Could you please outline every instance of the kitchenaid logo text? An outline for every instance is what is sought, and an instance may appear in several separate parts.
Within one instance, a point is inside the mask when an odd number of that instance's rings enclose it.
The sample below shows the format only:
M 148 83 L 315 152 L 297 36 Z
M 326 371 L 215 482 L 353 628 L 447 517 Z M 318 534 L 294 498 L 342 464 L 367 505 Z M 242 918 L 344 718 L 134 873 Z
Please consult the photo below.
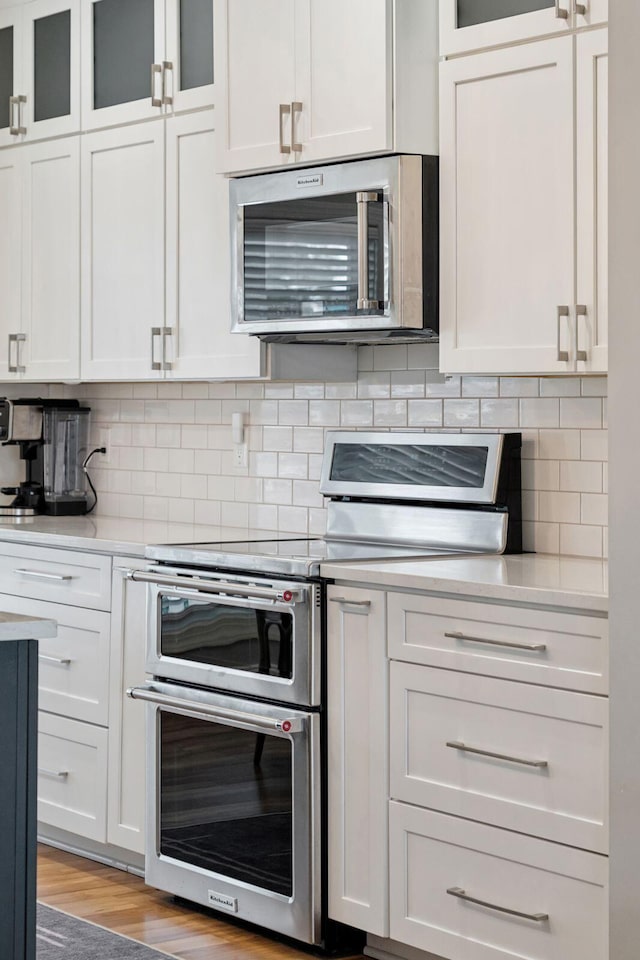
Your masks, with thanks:
M 208 903 L 212 906 L 227 910 L 234 913 L 238 911 L 238 902 L 236 898 L 233 898 L 211 890 L 208 890 Z
M 310 175 L 299 177 L 297 179 L 297 186 L 302 187 L 323 186 L 323 175 L 321 174 L 319 175 Z

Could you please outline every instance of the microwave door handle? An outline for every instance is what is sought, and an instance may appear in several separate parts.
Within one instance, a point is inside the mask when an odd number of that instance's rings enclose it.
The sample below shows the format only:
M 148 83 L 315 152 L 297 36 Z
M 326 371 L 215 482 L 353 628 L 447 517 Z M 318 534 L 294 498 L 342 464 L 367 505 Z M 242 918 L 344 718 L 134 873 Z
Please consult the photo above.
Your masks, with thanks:
M 261 716 L 243 711 L 215 706 L 204 703 L 195 702 L 161 693 L 146 687 L 133 687 L 126 690 L 128 698 L 137 699 L 205 718 L 233 724 L 240 724 L 253 728 L 256 732 L 285 733 L 297 733 L 303 729 L 303 720 L 298 717 L 286 717 L 282 719 Z
M 370 192 L 360 191 L 356 193 L 357 213 L 358 276 L 358 287 L 357 310 L 374 310 L 379 309 L 379 301 L 369 299 L 369 215 L 368 204 L 379 200 L 379 192 Z
M 383 308 L 388 310 L 391 300 L 391 275 L 392 265 L 391 252 L 390 211 L 390 203 L 386 199 L 383 203 L 383 247 L 384 269 L 384 277 Z

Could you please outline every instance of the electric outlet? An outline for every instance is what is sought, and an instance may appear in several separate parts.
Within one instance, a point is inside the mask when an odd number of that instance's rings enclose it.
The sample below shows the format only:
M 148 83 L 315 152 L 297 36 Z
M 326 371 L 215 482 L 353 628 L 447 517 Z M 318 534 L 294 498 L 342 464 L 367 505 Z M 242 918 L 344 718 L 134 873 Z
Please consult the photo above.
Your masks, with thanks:
M 96 454 L 96 465 L 107 464 L 111 462 L 111 429 L 108 427 L 99 428 L 98 435 L 98 446 L 106 448 L 106 454 Z
M 246 443 L 236 444 L 233 447 L 233 464 L 234 468 L 239 469 L 248 468 L 248 448 Z

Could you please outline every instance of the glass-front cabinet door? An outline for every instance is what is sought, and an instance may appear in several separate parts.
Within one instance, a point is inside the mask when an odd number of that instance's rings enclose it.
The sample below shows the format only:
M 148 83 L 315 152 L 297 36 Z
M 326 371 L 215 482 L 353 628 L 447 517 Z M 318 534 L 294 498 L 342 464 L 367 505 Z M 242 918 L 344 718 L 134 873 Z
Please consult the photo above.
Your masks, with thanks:
M 82 64 L 82 116 L 83 128 L 92 129 L 159 116 L 165 109 L 170 81 L 164 68 L 165 12 L 165 0 L 82 0 L 82 47 L 84 54 Z
M 575 26 L 584 26 L 585 17 L 577 16 L 575 0 L 440 0 L 440 54 L 445 55 L 466 52 L 491 46 L 562 33 Z
M 0 146 L 25 142 L 73 133 L 80 130 L 80 41 L 79 0 L 36 0 L 0 12 Z
M 0 147 L 19 142 L 25 138 L 19 132 L 21 125 L 18 104 L 13 101 L 20 95 L 22 52 L 21 48 L 23 20 L 21 7 L 13 7 L 6 10 L 0 10 Z
M 214 27 L 214 0 L 166 0 L 166 57 L 164 68 L 166 73 L 165 88 L 172 102 L 166 105 L 168 109 L 180 110 L 214 105 L 213 91 L 215 78 L 213 45 Z

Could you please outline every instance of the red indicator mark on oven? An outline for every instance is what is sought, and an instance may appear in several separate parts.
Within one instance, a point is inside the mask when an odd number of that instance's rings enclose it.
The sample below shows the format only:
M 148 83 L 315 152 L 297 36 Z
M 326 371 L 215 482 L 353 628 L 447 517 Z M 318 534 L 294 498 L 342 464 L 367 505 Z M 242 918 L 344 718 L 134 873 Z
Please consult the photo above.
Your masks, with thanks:
M 287 590 L 283 592 L 283 600 L 286 602 L 291 602 L 293 598 L 293 594 L 291 591 Z
M 282 730 L 285 732 L 290 732 L 292 724 L 289 720 L 285 720 L 282 724 Z

